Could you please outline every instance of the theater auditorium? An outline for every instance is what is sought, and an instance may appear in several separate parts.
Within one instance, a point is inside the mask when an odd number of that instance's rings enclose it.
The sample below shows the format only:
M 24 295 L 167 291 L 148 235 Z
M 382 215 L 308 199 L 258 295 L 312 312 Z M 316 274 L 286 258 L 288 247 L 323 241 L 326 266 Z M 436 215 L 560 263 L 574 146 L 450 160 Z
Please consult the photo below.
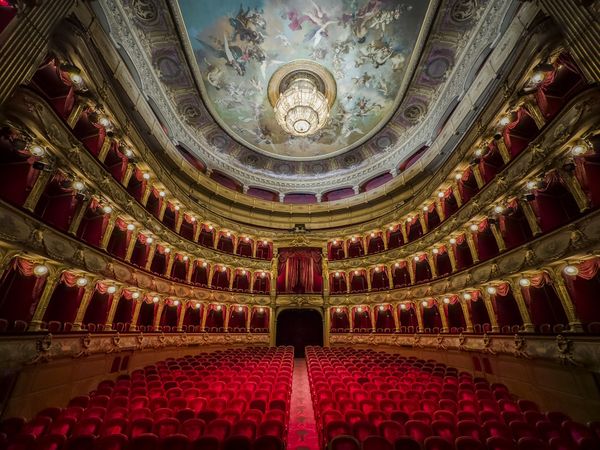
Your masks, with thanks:
M 0 450 L 600 450 L 600 0 L 0 0 Z

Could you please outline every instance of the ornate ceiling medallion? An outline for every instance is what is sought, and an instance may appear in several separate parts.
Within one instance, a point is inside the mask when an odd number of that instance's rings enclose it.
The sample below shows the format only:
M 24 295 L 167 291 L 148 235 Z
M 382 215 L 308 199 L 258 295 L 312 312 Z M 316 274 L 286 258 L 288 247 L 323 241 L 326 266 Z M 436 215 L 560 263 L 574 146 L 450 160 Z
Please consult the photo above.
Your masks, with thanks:
M 268 90 L 269 101 L 274 108 L 275 117 L 279 125 L 289 134 L 296 136 L 306 136 L 314 134 L 326 124 L 329 118 L 331 105 L 335 102 L 336 92 L 336 84 L 332 75 L 322 66 L 311 61 L 302 60 L 289 63 L 277 69 L 269 81 Z

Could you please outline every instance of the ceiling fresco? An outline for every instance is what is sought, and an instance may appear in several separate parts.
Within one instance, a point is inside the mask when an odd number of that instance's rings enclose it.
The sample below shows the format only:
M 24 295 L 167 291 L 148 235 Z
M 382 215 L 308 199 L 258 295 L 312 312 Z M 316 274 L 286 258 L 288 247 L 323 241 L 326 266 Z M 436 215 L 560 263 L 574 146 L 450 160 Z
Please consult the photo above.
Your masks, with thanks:
M 504 35 L 503 25 L 518 9 L 518 0 L 332 0 L 99 0 L 115 43 L 127 54 L 131 68 L 172 143 L 182 146 L 208 169 L 229 175 L 246 188 L 256 187 L 275 192 L 323 193 L 342 188 L 355 188 L 385 172 L 395 177 L 403 172 L 403 164 L 424 146 L 431 148 L 420 159 L 423 168 L 433 160 L 444 143 L 437 138 L 449 114 L 466 93 L 490 50 Z M 281 133 L 265 91 L 271 74 L 280 66 L 299 57 L 322 63 L 337 79 L 338 93 L 330 126 L 311 137 L 293 138 Z M 494 83 L 493 75 L 477 85 L 478 92 L 485 92 L 486 83 Z M 180 152 L 165 148 L 164 157 L 182 158 Z M 463 116 L 472 110 L 458 107 Z M 334 62 L 341 61 L 342 72 Z
M 213 116 L 229 134 L 244 145 L 272 156 L 296 159 L 315 159 L 328 157 L 364 142 L 384 125 L 395 111 L 403 95 L 408 64 L 416 44 L 430 2 L 423 0 L 297 0 L 293 2 L 278 0 L 179 0 L 178 5 L 194 56 L 196 73 L 205 102 Z M 333 76 L 337 85 L 337 95 L 327 125 L 315 135 L 302 137 L 288 135 L 277 123 L 267 96 L 267 85 L 273 73 L 282 65 L 297 60 L 312 60 L 325 67 Z

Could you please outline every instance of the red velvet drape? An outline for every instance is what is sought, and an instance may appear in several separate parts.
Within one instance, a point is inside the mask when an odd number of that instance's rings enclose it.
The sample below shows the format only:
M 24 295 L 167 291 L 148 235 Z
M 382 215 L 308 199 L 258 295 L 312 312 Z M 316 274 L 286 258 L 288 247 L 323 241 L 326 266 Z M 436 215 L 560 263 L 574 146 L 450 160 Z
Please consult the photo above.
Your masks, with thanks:
M 488 219 L 484 219 L 479 223 L 477 232 L 473 233 L 473 236 L 478 253 L 479 259 L 480 261 L 484 261 L 498 255 L 499 251 L 499 247 L 491 229 Z
M 340 307 L 336 308 L 330 308 L 331 332 L 348 332 L 350 329 L 350 325 L 347 307 Z
M 376 306 L 374 309 L 376 327 L 376 331 L 380 333 L 390 333 L 395 331 L 395 322 L 393 314 L 393 306 L 389 304 L 385 305 Z
M 434 255 L 434 263 L 437 270 L 438 276 L 444 276 L 452 273 L 452 266 L 450 258 L 446 246 L 442 246 L 438 248 L 438 253 Z
M 422 312 L 424 332 L 437 332 L 442 329 L 442 325 L 441 316 L 436 302 L 432 300 L 428 301 L 428 306 L 423 305 L 423 303 L 418 304 L 421 309 L 422 307 Z
M 280 250 L 278 271 L 277 288 L 278 292 L 286 292 L 307 293 L 322 292 L 322 270 L 321 261 L 322 257 L 320 249 L 304 248 L 297 249 L 293 248 L 284 248 Z
M 554 170 L 547 173 L 544 179 L 544 186 L 534 190 L 535 199 L 531 203 L 533 209 L 538 219 L 540 227 L 544 233 L 552 230 L 577 218 L 580 214 L 578 206 L 571 194 L 565 186 L 563 181 L 558 172 Z
M 208 307 L 205 326 L 207 331 L 212 332 L 216 332 L 223 331 L 225 315 L 225 308 L 221 305 L 210 304 Z
M 76 283 L 78 275 L 68 272 L 63 272 L 59 282 L 55 288 L 51 297 L 44 315 L 44 321 L 48 322 L 55 321 L 63 323 L 70 323 L 74 322 L 82 298 L 85 291 L 85 287 L 79 287 Z
M 183 327 L 184 331 L 191 332 L 200 332 L 201 320 L 204 308 L 204 305 L 202 304 L 189 301 L 186 306 L 185 310 L 185 314 L 183 322 Z
M 579 319 L 585 327 L 596 333 L 600 331 L 600 308 L 597 301 L 600 290 L 600 277 L 599 273 L 600 265 L 600 258 L 593 258 L 576 265 L 579 271 L 577 275 L 571 276 L 563 273 L 566 285 L 575 308 L 576 314 Z
M 492 302 L 496 316 L 498 325 L 501 332 L 506 333 L 511 332 L 511 328 L 515 326 L 523 326 L 523 321 L 518 306 L 514 297 L 509 283 L 503 283 L 495 287 L 497 288 L 497 293 L 491 296 Z
M 530 227 L 517 199 L 515 198 L 509 201 L 506 208 L 502 214 L 498 216 L 498 222 L 499 230 L 504 240 L 507 249 L 511 249 L 531 240 L 533 236 Z
M 448 322 L 449 332 L 454 333 L 460 332 L 466 330 L 466 322 L 460 301 L 457 295 L 448 296 L 450 303 L 444 305 L 446 315 Z
M 337 274 L 335 273 L 330 274 L 329 278 L 330 286 L 330 293 L 343 293 L 347 292 L 347 283 L 345 273 L 339 271 Z
M 250 332 L 268 332 L 269 328 L 270 311 L 269 308 L 253 306 L 251 313 L 250 328 Z
M 262 272 L 258 272 L 254 274 L 253 288 L 253 292 L 258 293 L 265 293 L 270 292 L 270 277 L 266 272 L 264 276 Z
M 543 325 L 550 325 L 551 327 L 560 324 L 568 327 L 568 321 L 563 307 L 552 285 L 552 281 L 547 273 L 543 272 L 529 279 L 531 283 L 530 286 L 521 288 L 532 322 L 538 331 L 547 332 L 552 330 L 548 327 L 543 328 Z
M 64 231 L 68 229 L 77 207 L 82 200 L 75 190 L 70 187 L 70 183 L 68 178 L 63 172 L 56 172 L 54 176 L 45 189 L 35 208 L 35 214 L 40 217 L 44 222 Z
M 111 304 L 114 300 L 114 294 L 109 294 L 107 291 L 107 285 L 103 283 L 97 283 L 85 313 L 82 323 L 86 325 L 90 323 L 98 325 L 103 325 L 106 323 Z
M 371 313 L 370 308 L 365 306 L 360 307 L 353 307 L 352 312 L 354 321 L 353 324 L 353 330 L 361 332 L 372 332 Z
M 109 172 L 118 182 L 122 181 L 124 176 L 127 169 L 128 162 L 128 158 L 122 153 L 120 145 L 118 141 L 114 140 L 111 144 L 110 148 L 104 161 L 105 166 Z
M 386 290 L 390 288 L 388 275 L 385 267 L 378 267 L 370 270 L 371 282 L 371 290 Z
M 234 306 L 229 309 L 229 320 L 228 325 L 229 331 L 236 332 L 246 332 L 246 323 L 248 312 L 248 306 Z
M 539 131 L 533 119 L 525 108 L 521 107 L 516 111 L 514 120 L 505 127 L 503 133 L 504 141 L 511 157 L 511 159 L 522 152 L 537 135 L 538 135 Z
M 403 237 L 401 229 L 401 225 L 396 225 L 386 231 L 388 240 L 388 249 L 390 250 L 402 246 L 404 243 Z
M 535 94 L 537 103 L 543 114 L 548 119 L 555 117 L 565 104 L 571 100 L 586 84 L 581 72 L 568 53 L 562 53 L 553 64 L 554 70 L 546 74 L 543 82 L 539 85 Z
M 93 246 L 99 246 L 111 215 L 104 213 L 102 206 L 96 198 L 92 198 L 77 231 L 77 237 Z
M 394 265 L 393 272 L 392 270 L 392 275 L 394 287 L 400 287 L 410 285 L 411 283 L 410 275 L 406 261 L 400 261 Z
M 197 260 L 193 262 L 194 266 L 194 269 L 193 267 L 191 282 L 198 285 L 203 286 L 208 286 L 208 275 L 210 267 L 207 263 L 205 268 L 204 262 Z
M 418 325 L 418 320 L 416 311 L 414 305 L 411 303 L 406 303 L 398 306 L 399 310 L 400 332 L 403 333 L 413 333 L 417 331 Z M 401 307 L 404 305 L 404 308 Z
M 0 197 L 10 203 L 19 206 L 23 205 L 39 175 L 40 171 L 33 168 L 33 164 L 41 159 L 31 155 L 29 151 L 25 149 L 27 143 L 16 133 L 8 127 L 0 129 Z

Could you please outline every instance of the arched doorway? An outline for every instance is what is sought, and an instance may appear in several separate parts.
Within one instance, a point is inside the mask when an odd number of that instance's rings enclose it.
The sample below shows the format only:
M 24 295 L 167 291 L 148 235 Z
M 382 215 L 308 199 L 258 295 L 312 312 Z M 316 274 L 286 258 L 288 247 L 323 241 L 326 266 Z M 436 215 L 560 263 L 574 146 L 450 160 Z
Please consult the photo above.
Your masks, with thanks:
M 321 315 L 317 310 L 311 309 L 287 309 L 280 312 L 277 317 L 276 340 L 276 346 L 289 345 L 294 347 L 295 353 L 295 357 L 304 357 L 304 347 L 311 345 L 323 346 L 323 320 Z

